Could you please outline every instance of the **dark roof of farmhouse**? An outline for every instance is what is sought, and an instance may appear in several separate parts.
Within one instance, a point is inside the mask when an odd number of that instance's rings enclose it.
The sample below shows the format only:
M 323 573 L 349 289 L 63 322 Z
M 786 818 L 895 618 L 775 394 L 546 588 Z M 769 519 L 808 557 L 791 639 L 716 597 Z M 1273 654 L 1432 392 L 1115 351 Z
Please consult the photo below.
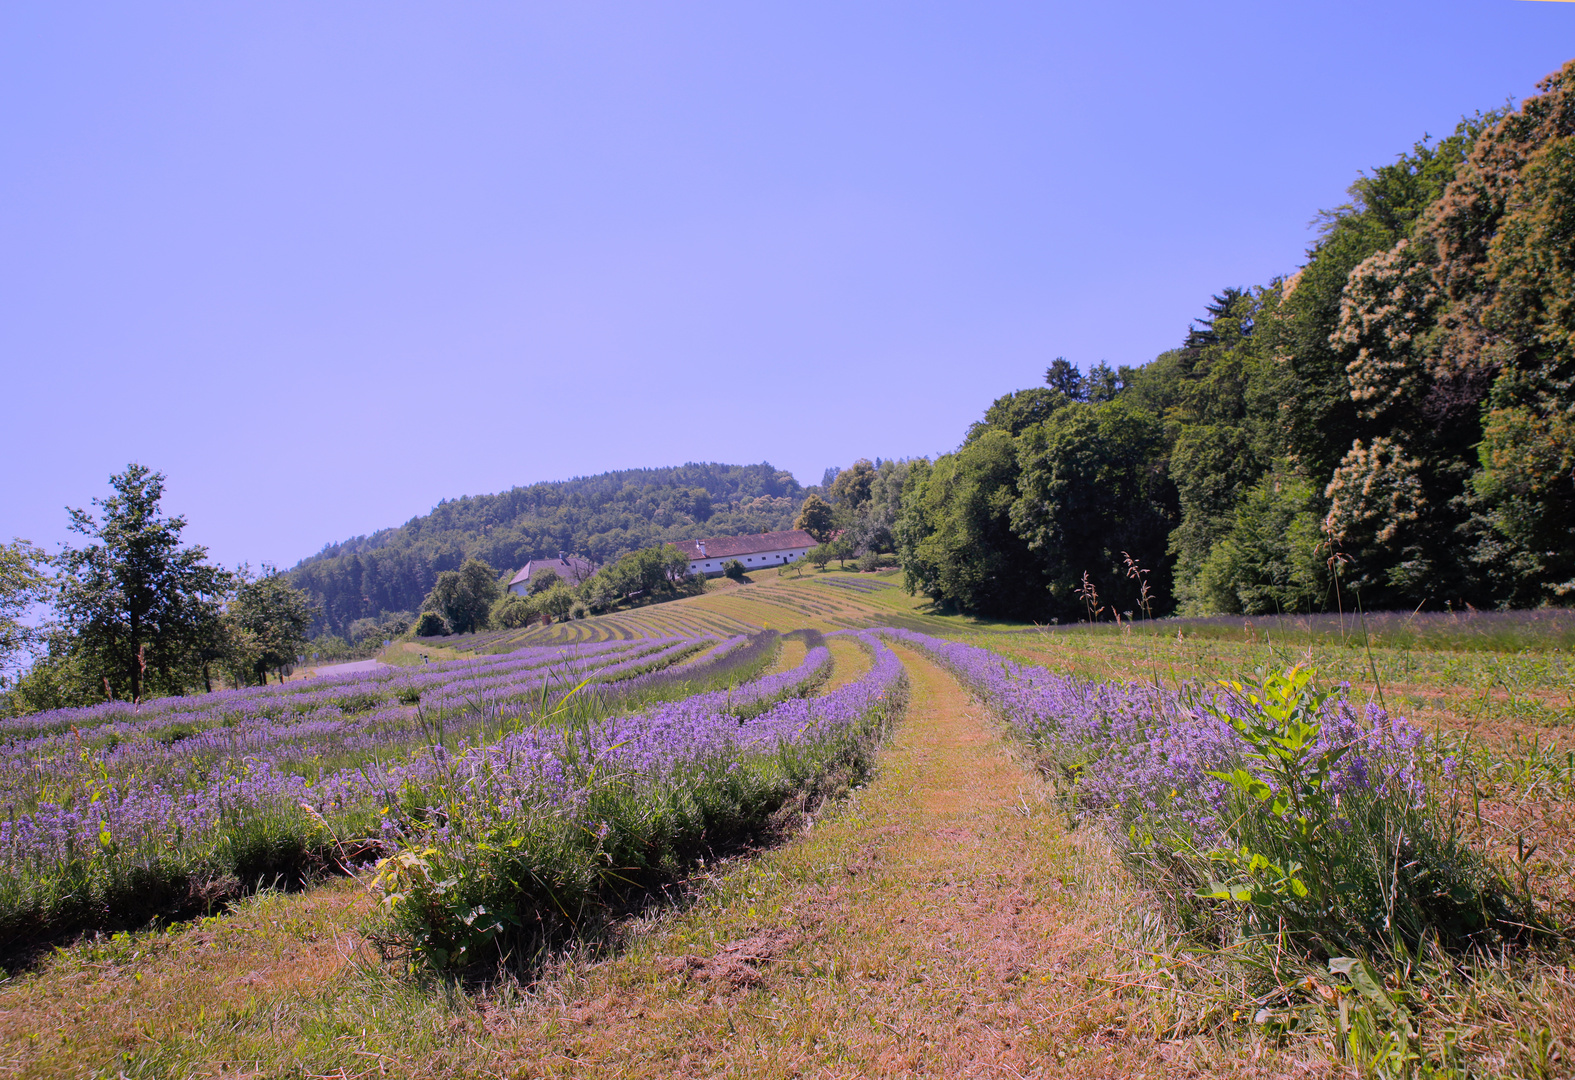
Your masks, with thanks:
M 807 531 L 794 529 L 749 535 L 710 538 L 677 542 L 673 545 L 687 558 L 691 560 L 746 556 L 763 552 L 812 547 L 818 543 Z M 701 555 L 700 544 L 705 544 L 705 555 Z
M 508 584 L 511 586 L 529 581 L 531 577 L 549 569 L 554 571 L 559 578 L 570 584 L 576 584 L 592 576 L 596 569 L 595 564 L 579 556 L 570 555 L 565 559 L 538 559 L 529 561 L 514 576 Z

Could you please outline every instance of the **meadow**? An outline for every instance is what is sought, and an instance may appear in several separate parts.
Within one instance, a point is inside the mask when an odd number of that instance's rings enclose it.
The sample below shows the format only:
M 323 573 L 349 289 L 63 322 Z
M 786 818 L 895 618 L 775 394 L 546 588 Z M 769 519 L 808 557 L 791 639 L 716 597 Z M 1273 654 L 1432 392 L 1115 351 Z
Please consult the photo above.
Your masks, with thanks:
M 1570 621 L 1560 613 L 1385 614 L 1031 627 L 949 616 L 904 593 L 892 573 L 776 572 L 676 602 L 543 627 L 396 646 L 376 673 L 8 721 L 0 767 L 0 917 L 11 975 L 0 988 L 0 1061 L 21 1075 L 857 1075 L 1193 1075 L 1558 1076 L 1572 1073 L 1575 747 Z

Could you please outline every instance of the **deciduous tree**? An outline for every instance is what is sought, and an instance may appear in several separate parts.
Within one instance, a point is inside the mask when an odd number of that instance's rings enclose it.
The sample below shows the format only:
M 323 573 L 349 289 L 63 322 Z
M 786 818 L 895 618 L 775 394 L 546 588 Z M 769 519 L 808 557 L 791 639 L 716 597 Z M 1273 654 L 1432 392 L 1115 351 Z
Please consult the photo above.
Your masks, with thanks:
M 1125 551 L 1152 570 L 1155 590 L 1169 596 L 1168 563 L 1164 558 L 1168 537 L 1176 522 L 1175 493 L 1161 465 L 1166 446 L 1164 429 L 1156 418 L 1120 399 L 1097 406 L 1078 402 L 1042 424 L 1026 430 L 1017 442 L 1020 473 L 1009 515 L 1013 532 L 1033 553 L 1029 562 L 1039 574 L 1019 573 L 1019 581 L 1042 575 L 1048 606 L 1061 615 L 1074 615 L 1078 609 L 1074 594 L 1085 571 L 1092 576 L 1103 594 L 1124 608 L 1136 608 L 1136 598 L 1120 594 L 1126 582 L 1122 560 Z
M 101 509 L 102 519 L 83 509 L 69 509 L 71 530 L 93 541 L 80 548 L 65 548 L 57 559 L 61 569 L 57 609 L 84 663 L 111 688 L 139 700 L 151 678 L 164 690 L 180 692 L 197 641 L 209 632 L 233 579 L 227 571 L 209 564 L 204 546 L 180 546 L 185 517 L 164 515 L 160 509 L 165 477 L 137 463 L 109 480 L 115 494 L 93 503 Z
M 498 599 L 503 590 L 492 567 L 478 559 L 469 559 L 456 571 L 445 571 L 439 574 L 437 581 L 423 605 L 424 609 L 440 612 L 452 633 L 462 634 L 485 628 L 492 604 Z
M 868 459 L 860 459 L 847 469 L 840 471 L 831 486 L 830 493 L 833 501 L 840 507 L 856 512 L 870 499 L 872 485 L 877 474 L 874 464 Z
M 10 544 L 0 545 L 0 672 L 22 650 L 37 638 L 37 630 L 20 620 L 33 606 L 47 597 L 48 579 L 44 571 L 49 559 L 42 550 L 24 540 L 14 539 Z M 0 673 L 0 686 L 4 686 L 4 676 Z
M 813 493 L 807 496 L 794 523 L 794 528 L 806 531 L 819 542 L 824 543 L 829 537 L 835 526 L 835 516 L 832 507 L 818 495 Z
M 1016 442 L 1006 431 L 989 430 L 951 455 L 943 455 L 932 465 L 916 462 L 904 490 L 903 513 L 897 536 L 908 589 L 965 611 L 1007 617 L 1035 615 L 1046 599 L 1037 563 L 1027 544 L 1013 532 L 1010 514 L 1017 497 L 1018 457 Z
M 293 587 L 288 578 L 273 568 L 265 566 L 261 577 L 251 578 L 246 568 L 242 567 L 240 584 L 225 613 L 226 619 L 235 630 L 234 636 L 245 650 L 251 673 L 259 684 L 265 684 L 270 671 L 278 672 L 282 682 L 284 669 L 292 666 L 306 645 L 314 611 L 310 598 L 302 591 Z

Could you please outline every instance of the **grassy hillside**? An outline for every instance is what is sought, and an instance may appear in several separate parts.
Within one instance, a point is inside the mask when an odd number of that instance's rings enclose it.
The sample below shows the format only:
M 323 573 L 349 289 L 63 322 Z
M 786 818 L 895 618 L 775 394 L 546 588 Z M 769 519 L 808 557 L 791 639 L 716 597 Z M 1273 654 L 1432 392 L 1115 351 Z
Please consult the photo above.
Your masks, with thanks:
M 790 528 L 804 491 L 792 475 L 765 463 L 750 465 L 692 463 L 676 467 L 626 470 L 514 488 L 500 493 L 445 500 L 430 512 L 398 526 L 330 545 L 290 571 L 295 585 L 307 592 L 322 609 L 317 629 L 345 635 L 353 621 L 386 612 L 415 611 L 441 571 L 457 568 L 466 558 L 478 557 L 500 570 L 568 550 L 604 563 L 626 552 L 660 542 Z

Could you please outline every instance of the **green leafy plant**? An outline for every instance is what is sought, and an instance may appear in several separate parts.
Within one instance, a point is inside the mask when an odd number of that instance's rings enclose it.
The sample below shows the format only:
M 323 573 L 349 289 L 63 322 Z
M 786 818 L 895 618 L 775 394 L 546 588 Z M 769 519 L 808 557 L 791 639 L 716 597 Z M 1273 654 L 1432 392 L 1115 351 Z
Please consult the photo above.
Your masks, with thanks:
M 1317 688 L 1311 668 L 1294 667 L 1286 671 L 1219 683 L 1219 692 L 1202 703 L 1205 712 L 1232 727 L 1242 746 L 1240 765 L 1207 773 L 1226 785 L 1228 816 L 1222 843 L 1191 845 L 1183 835 L 1176 855 L 1199 883 L 1194 900 L 1236 911 L 1240 933 L 1260 936 L 1315 956 L 1346 952 L 1383 954 L 1415 947 L 1425 936 L 1457 949 L 1500 937 L 1531 916 L 1511 913 L 1511 901 L 1497 874 L 1448 827 L 1422 776 L 1408 773 L 1365 746 L 1353 769 L 1343 767 L 1363 736 L 1352 723 L 1331 730 L 1340 708 L 1332 693 Z
M 1212 701 L 1205 707 L 1214 717 L 1232 725 L 1247 747 L 1248 767 L 1208 774 L 1230 785 L 1243 801 L 1267 812 L 1264 820 L 1277 823 L 1282 845 L 1298 857 L 1289 861 L 1272 859 L 1245 846 L 1208 852 L 1206 859 L 1225 874 L 1211 877 L 1206 897 L 1260 904 L 1304 900 L 1321 907 L 1327 897 L 1313 894 L 1299 875 L 1307 864 L 1327 855 L 1319 849 L 1321 834 L 1338 819 L 1328 784 L 1334 767 L 1350 746 L 1319 746 L 1323 725 L 1321 714 L 1329 695 L 1312 688 L 1313 671 L 1297 666 L 1282 674 L 1268 674 L 1251 686 L 1232 680 L 1220 683 L 1243 708 L 1229 710 Z M 1320 876 L 1313 877 L 1315 887 L 1321 884 Z

